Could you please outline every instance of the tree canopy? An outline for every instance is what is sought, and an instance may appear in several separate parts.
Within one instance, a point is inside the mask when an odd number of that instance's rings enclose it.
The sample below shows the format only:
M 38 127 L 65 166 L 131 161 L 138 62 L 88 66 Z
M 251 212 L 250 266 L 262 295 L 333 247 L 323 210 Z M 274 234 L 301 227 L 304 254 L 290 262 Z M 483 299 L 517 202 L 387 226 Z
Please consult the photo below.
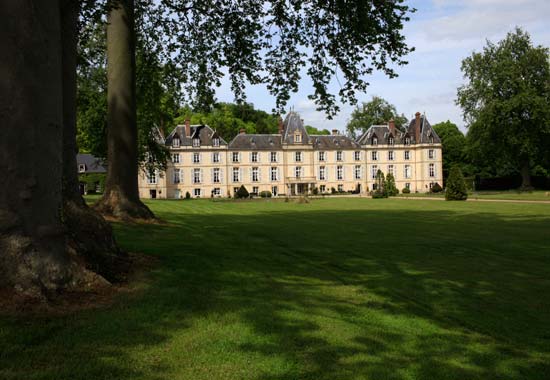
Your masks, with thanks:
M 443 170 L 444 178 L 447 178 L 450 168 L 455 165 L 459 165 L 463 170 L 466 163 L 466 137 L 459 129 L 457 125 L 448 120 L 447 121 L 438 123 L 432 126 L 435 131 L 442 141 L 443 157 Z
M 457 102 L 463 109 L 463 115 L 469 129 L 469 138 L 473 154 L 485 162 L 497 162 L 501 167 L 510 164 L 514 166 L 521 172 L 523 180 L 522 187 L 530 188 L 530 169 L 547 154 L 550 146 L 550 78 L 549 49 L 541 46 L 533 46 L 529 34 L 518 28 L 496 44 L 488 41 L 482 52 L 476 52 L 462 61 L 462 71 L 467 82 L 459 88 Z
M 370 126 L 386 124 L 390 119 L 394 119 L 397 128 L 402 129 L 405 125 L 408 119 L 402 114 L 398 114 L 395 106 L 391 104 L 383 98 L 375 96 L 368 102 L 364 102 L 356 107 L 352 113 L 351 117 L 346 127 L 347 132 L 353 137 L 356 137 L 367 130 Z

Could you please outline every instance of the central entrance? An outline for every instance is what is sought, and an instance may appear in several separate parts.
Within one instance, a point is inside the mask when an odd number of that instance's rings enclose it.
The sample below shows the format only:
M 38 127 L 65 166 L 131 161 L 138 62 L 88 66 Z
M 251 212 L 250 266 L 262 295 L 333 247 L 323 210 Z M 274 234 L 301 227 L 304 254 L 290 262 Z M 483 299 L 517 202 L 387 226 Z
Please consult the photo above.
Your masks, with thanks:
M 287 178 L 287 194 L 290 196 L 306 195 L 310 194 L 313 190 L 315 186 L 315 177 L 302 177 L 298 178 L 294 177 L 289 177 L 291 178 Z

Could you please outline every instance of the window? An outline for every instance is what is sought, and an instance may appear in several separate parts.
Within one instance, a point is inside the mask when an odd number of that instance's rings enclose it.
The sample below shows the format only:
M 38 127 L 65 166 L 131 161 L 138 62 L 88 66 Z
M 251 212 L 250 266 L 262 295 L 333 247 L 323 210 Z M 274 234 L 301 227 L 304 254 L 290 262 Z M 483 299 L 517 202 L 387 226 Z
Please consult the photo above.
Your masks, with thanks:
M 79 172 L 82 173 L 86 171 L 86 165 L 84 164 L 79 164 Z
M 240 161 L 240 159 L 239 161 L 240 156 L 239 152 L 232 152 L 232 162 L 236 163 Z
M 277 162 L 277 152 L 270 152 L 270 162 Z
M 338 161 L 342 161 L 343 159 L 343 152 L 341 151 L 337 151 L 336 154 L 336 160 Z
M 356 161 L 360 161 L 361 159 L 361 152 L 359 151 L 355 151 L 354 154 L 354 160 Z
M 240 182 L 240 169 L 235 167 L 234 167 L 232 171 L 232 176 L 233 182 Z
M 360 180 L 361 178 L 361 166 L 359 165 L 355 165 L 354 170 L 354 177 L 356 180 Z
M 408 151 L 404 151 L 404 158 L 405 160 L 409 160 L 410 158 L 410 151 L 406 150 Z
M 180 154 L 178 153 L 174 154 L 172 154 L 172 162 L 175 163 L 180 163 Z
M 251 162 L 256 162 L 260 161 L 258 159 L 258 152 L 252 152 L 251 155 Z
M 319 169 L 319 180 L 326 180 L 326 167 L 324 166 L 320 166 Z
M 193 169 L 193 183 L 201 183 L 201 169 L 195 168 L 197 169 Z
M 374 137 L 373 137 L 371 141 L 372 145 L 376 145 L 378 144 L 378 140 L 376 136 Z
M 393 175 L 394 175 L 394 165 L 388 165 L 387 168 L 387 173 Z
M 325 193 L 326 191 L 326 185 L 321 185 L 320 184 L 319 189 L 321 193 Z
M 220 153 L 218 152 L 213 152 L 212 155 L 212 162 L 215 163 L 219 163 L 220 161 Z
M 432 144 L 434 143 L 434 139 L 433 135 L 430 135 L 429 138 L 429 143 Z
M 217 197 L 220 196 L 221 196 L 221 189 L 219 188 L 214 188 L 212 191 L 212 195 Z
M 295 178 L 301 178 L 302 170 L 302 168 L 298 166 L 296 167 L 295 168 Z
M 302 162 L 302 152 L 295 152 L 295 162 Z
M 435 184 L 434 182 L 430 182 L 429 185 L 429 189 L 431 190 Z
M 258 186 L 254 186 L 252 189 L 252 194 L 258 195 L 259 191 L 259 187 Z
M 271 167 L 270 171 L 270 175 L 271 181 L 278 181 L 278 171 L 277 167 Z
M 411 185 L 410 183 L 409 183 L 405 183 L 405 188 L 409 189 L 410 191 Z
M 180 182 L 180 169 L 174 169 L 173 182 L 175 184 L 179 184 Z
M 193 153 L 193 163 L 200 163 L 200 153 Z
M 408 136 L 406 136 L 404 141 L 404 145 L 410 145 L 410 137 Z
M 180 139 L 177 137 L 173 139 L 172 144 L 173 147 L 180 147 Z
M 214 168 L 212 172 L 212 182 L 215 183 L 221 183 L 220 168 Z
M 200 197 L 201 195 L 201 189 L 199 188 L 195 188 L 194 191 L 194 196 L 196 197 Z
M 409 165 L 405 165 L 404 170 L 404 174 L 405 178 L 411 178 L 411 166 Z
M 337 180 L 343 180 L 343 166 L 339 165 L 338 167 L 337 165 Z
M 391 146 L 394 145 L 394 138 L 393 136 L 389 136 L 388 140 L 388 144 Z
M 219 147 L 220 145 L 220 139 L 216 137 L 217 138 L 215 138 L 212 140 L 214 148 L 215 147 Z
M 371 168 L 371 178 L 374 179 L 375 179 L 378 171 L 378 167 L 377 165 L 373 165 Z
M 371 153 L 371 157 L 373 161 L 377 161 L 378 159 L 378 152 L 376 151 L 372 151 Z
M 234 187 L 233 190 L 233 194 L 237 194 L 237 193 L 239 189 L 239 187 Z
M 319 161 L 325 161 L 325 153 L 324 151 L 320 151 L 319 153 L 318 151 L 318 157 Z
M 434 159 L 435 157 L 435 153 L 433 149 L 430 149 L 428 152 L 428 158 L 430 159 Z
M 388 159 L 389 161 L 393 161 L 394 159 L 394 151 L 388 151 Z
M 147 177 L 148 177 L 148 184 L 157 184 L 157 178 L 156 171 L 154 170 L 150 170 Z
M 251 178 L 252 182 L 258 182 L 259 180 L 259 168 L 257 167 L 253 167 L 252 170 L 251 174 Z
M 429 177 L 435 177 L 435 165 L 433 164 L 429 164 Z
M 200 147 L 200 139 L 196 138 L 193 138 L 193 144 L 192 142 L 193 147 Z
M 340 192 L 340 193 L 344 191 L 343 189 L 343 185 L 342 184 L 338 184 L 338 192 Z
M 294 135 L 294 142 L 297 143 L 301 143 L 302 141 L 302 134 L 298 132 L 297 131 Z
M 278 194 L 278 187 L 276 186 L 272 186 L 271 188 L 271 192 L 273 196 L 277 196 Z

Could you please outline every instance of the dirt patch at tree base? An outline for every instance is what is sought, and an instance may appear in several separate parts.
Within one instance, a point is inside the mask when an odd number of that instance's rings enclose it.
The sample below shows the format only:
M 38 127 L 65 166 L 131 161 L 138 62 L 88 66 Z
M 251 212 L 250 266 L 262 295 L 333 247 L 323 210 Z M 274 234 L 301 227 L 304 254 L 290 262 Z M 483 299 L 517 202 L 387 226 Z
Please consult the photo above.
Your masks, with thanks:
M 128 271 L 120 281 L 106 286 L 101 286 L 94 289 L 83 291 L 63 291 L 47 298 L 32 298 L 18 292 L 14 289 L 0 289 L 0 315 L 37 317 L 44 316 L 63 316 L 85 310 L 109 307 L 115 303 L 119 295 L 123 294 L 131 296 L 139 294 L 146 286 L 148 275 L 152 268 L 158 264 L 158 258 L 138 253 L 128 253 L 128 259 L 131 263 Z

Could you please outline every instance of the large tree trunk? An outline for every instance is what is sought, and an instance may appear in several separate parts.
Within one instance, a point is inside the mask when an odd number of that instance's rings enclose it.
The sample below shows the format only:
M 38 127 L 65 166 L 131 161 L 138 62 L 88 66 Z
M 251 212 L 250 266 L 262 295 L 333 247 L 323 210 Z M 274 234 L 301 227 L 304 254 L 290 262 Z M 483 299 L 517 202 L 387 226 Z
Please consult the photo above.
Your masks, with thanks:
M 76 157 L 77 152 L 76 137 L 76 101 L 77 27 L 79 4 L 79 0 L 61 0 L 62 46 L 63 81 L 63 219 L 67 232 L 69 245 L 84 259 L 87 268 L 99 274 L 110 281 L 116 281 L 121 271 L 124 272 L 127 263 L 126 256 L 117 247 L 111 226 L 103 218 L 99 213 L 87 206 L 80 193 Z
M 71 250 L 67 248 L 62 218 L 62 126 L 63 120 L 62 57 L 59 1 L 46 2 L 26 0 L 0 2 L 0 45 L 2 49 L 0 60 L 0 167 L 3 185 L 0 189 L 0 286 L 12 287 L 24 294 L 38 297 L 63 288 L 80 287 L 84 284 L 99 280 L 94 275 L 80 266 Z
M 153 213 L 139 200 L 138 185 L 138 145 L 137 138 L 135 82 L 135 40 L 134 17 L 134 0 L 111 0 L 108 18 L 107 35 L 108 112 L 108 171 L 104 195 L 96 205 L 97 210 L 104 214 L 122 218 L 154 218 Z
M 521 190 L 527 191 L 528 190 L 532 190 L 533 188 L 531 183 L 530 164 L 529 159 L 524 159 L 523 161 L 522 159 L 520 171 L 521 172 L 522 180 Z

